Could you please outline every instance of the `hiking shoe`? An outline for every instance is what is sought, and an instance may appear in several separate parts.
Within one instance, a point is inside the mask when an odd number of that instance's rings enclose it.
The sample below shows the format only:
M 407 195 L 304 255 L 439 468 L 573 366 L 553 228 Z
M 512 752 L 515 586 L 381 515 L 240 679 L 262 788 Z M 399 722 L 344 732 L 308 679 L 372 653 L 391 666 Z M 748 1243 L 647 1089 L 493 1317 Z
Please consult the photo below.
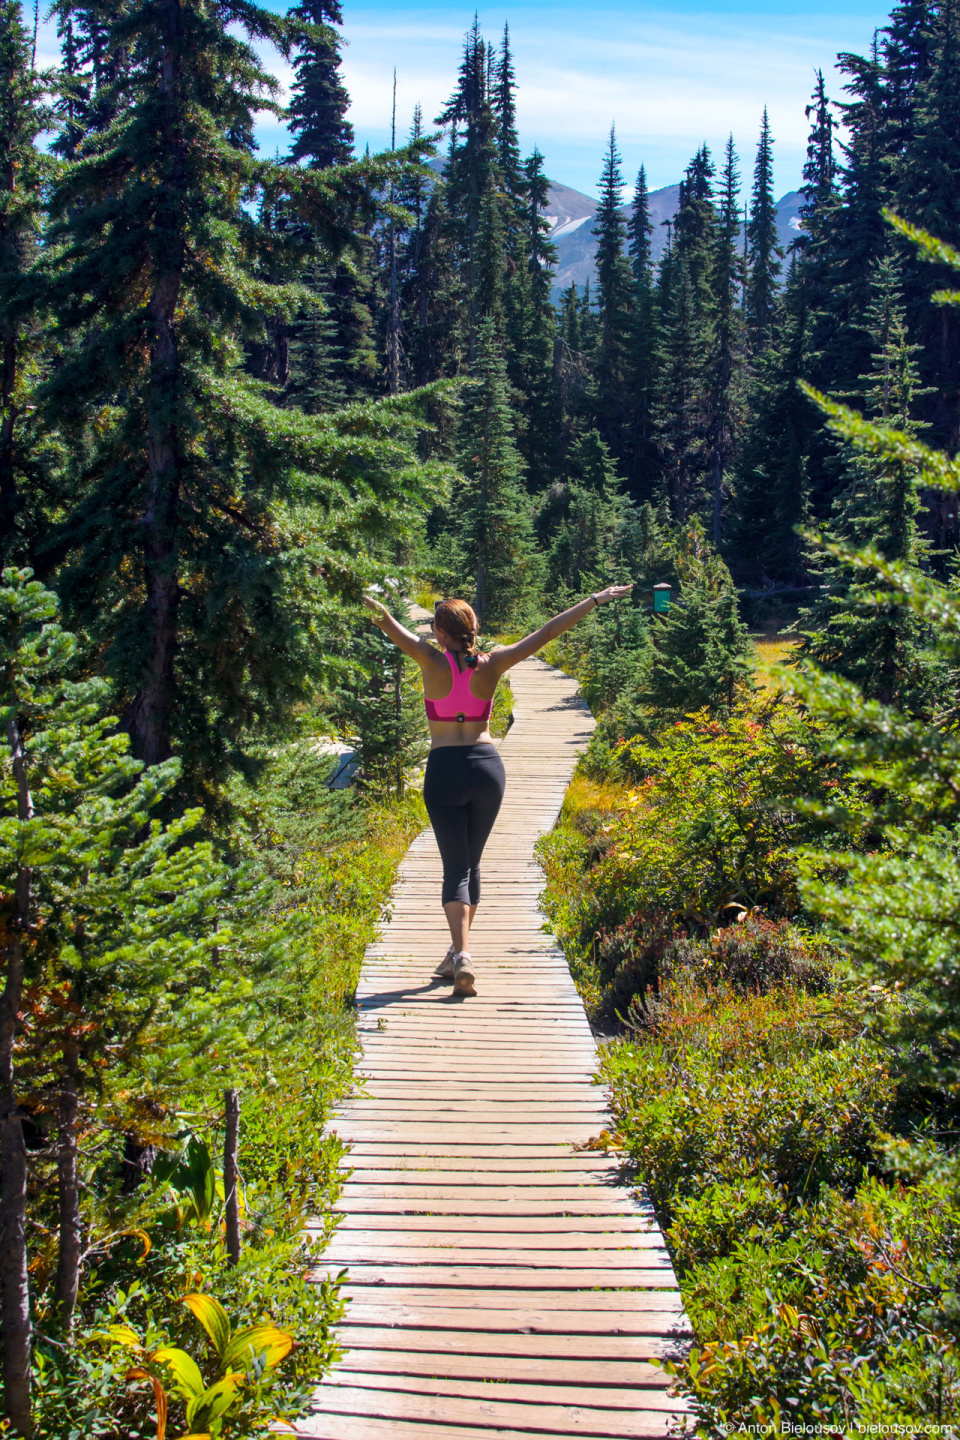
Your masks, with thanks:
M 471 958 L 468 952 L 459 952 L 454 959 L 454 990 L 457 994 L 473 996 L 476 992 L 474 983 L 475 979 Z
M 456 952 L 452 944 L 448 950 L 446 955 L 437 967 L 433 973 L 434 978 L 449 980 L 453 980 L 455 971 L 455 960 Z

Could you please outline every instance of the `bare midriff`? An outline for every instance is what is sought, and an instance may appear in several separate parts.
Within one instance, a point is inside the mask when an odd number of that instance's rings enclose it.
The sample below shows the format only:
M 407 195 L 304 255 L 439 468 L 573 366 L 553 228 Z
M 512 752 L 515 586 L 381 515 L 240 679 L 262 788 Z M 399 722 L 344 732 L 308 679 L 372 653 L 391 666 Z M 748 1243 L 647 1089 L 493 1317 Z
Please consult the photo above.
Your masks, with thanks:
M 435 749 L 454 746 L 468 746 L 483 743 L 494 743 L 487 721 L 438 721 L 428 720 L 431 737 L 431 748 Z

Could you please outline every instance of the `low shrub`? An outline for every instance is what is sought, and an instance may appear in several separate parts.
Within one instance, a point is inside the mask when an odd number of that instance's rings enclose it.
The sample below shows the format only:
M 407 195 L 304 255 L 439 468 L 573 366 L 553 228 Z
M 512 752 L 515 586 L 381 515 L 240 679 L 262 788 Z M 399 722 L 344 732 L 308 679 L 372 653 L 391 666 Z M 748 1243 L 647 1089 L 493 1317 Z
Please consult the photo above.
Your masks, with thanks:
M 803 1205 L 735 1241 L 727 1253 L 693 1263 L 683 1273 L 684 1299 L 697 1336 L 704 1337 L 675 1372 L 692 1400 L 703 1436 L 727 1436 L 746 1426 L 818 1423 L 846 1436 L 853 1425 L 960 1421 L 960 1299 L 960 1230 L 955 1193 L 939 1183 L 925 1183 L 909 1188 L 871 1177 L 848 1198 L 828 1189 L 815 1204 Z
M 887 1122 L 897 1094 L 881 1042 L 862 1033 L 862 1016 L 854 1010 L 847 1015 L 819 997 L 793 990 L 741 997 L 721 990 L 706 991 L 688 977 L 666 984 L 649 1030 L 634 1041 L 618 1041 L 605 1048 L 600 1072 L 608 1084 L 617 1130 L 662 1219 L 669 1223 L 676 1203 L 716 1183 L 764 1177 L 794 1199 L 814 1197 L 824 1185 L 851 1191 L 877 1154 L 877 1136 Z

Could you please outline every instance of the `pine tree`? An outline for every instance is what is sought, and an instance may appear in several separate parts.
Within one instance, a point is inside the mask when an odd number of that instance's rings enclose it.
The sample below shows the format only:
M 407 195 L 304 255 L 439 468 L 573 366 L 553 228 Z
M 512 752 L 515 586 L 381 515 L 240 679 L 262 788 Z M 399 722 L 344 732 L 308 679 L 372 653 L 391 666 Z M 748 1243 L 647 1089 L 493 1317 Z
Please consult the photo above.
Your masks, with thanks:
M 778 277 L 781 272 L 782 252 L 777 242 L 776 210 L 773 183 L 772 140 L 766 106 L 762 120 L 754 173 L 751 210 L 747 229 L 748 249 L 747 304 L 748 332 L 753 353 L 760 353 L 770 341 L 774 328 Z
M 517 441 L 523 459 L 528 487 L 534 494 L 550 484 L 561 466 L 560 442 L 562 419 L 559 394 L 554 375 L 554 337 L 557 319 L 550 299 L 551 269 L 557 253 L 546 237 L 550 229 L 543 216 L 549 186 L 540 152 L 536 150 L 524 163 L 524 244 L 506 288 L 506 338 L 508 374 L 514 389 L 518 426 Z
M 624 452 L 628 405 L 627 393 L 632 303 L 631 271 L 626 252 L 626 224 L 620 210 L 623 181 L 620 156 L 616 143 L 615 129 L 611 127 L 607 152 L 599 184 L 600 194 L 593 231 L 597 237 L 596 258 L 599 343 L 595 373 L 597 425 L 615 457 L 619 459 Z
M 810 404 L 799 389 L 799 381 L 810 372 L 810 328 L 805 292 L 796 263 L 788 273 L 776 339 L 756 360 L 748 394 L 748 421 L 735 476 L 734 514 L 728 548 L 738 581 L 767 588 L 794 587 L 802 581 L 804 563 L 797 527 L 808 519 L 809 495 L 807 440 L 813 426 Z
M 491 94 L 493 76 L 491 72 L 492 57 L 483 39 L 476 15 L 473 25 L 465 38 L 457 85 L 453 95 L 438 118 L 437 123 L 451 126 L 451 139 L 443 192 L 446 227 L 453 238 L 455 259 L 467 303 L 459 326 L 468 363 L 472 363 L 475 353 L 479 313 L 478 304 L 477 245 L 483 201 L 491 182 L 497 183 L 498 125 Z
M 473 581 L 474 609 L 489 631 L 522 618 L 530 609 L 538 589 L 539 564 L 535 548 L 530 504 L 523 486 L 521 461 L 514 440 L 506 370 L 494 319 L 489 314 L 479 322 L 477 353 L 469 382 L 463 388 L 463 409 L 460 434 L 460 466 L 464 479 L 452 503 L 466 574 Z
M 345 117 L 351 102 L 340 75 L 342 39 L 332 27 L 343 23 L 339 0 L 303 0 L 290 14 L 303 26 L 293 65 L 296 78 L 292 88 L 289 109 L 289 128 L 295 137 L 290 159 L 296 164 L 306 163 L 312 170 L 350 163 L 353 153 L 354 135 L 352 126 Z
M 517 131 L 515 93 L 517 87 L 509 37 L 509 27 L 505 24 L 499 53 L 495 61 L 495 78 L 492 105 L 496 123 L 496 155 L 499 184 L 510 202 L 510 222 L 508 232 L 511 250 L 521 239 L 526 188 Z
M 653 490 L 656 468 L 656 454 L 653 442 L 652 415 L 656 357 L 658 346 L 657 311 L 651 240 L 653 226 L 650 218 L 649 197 L 645 169 L 642 165 L 638 174 L 628 227 L 630 256 L 634 282 L 630 347 L 630 387 L 632 394 L 632 412 L 627 469 L 631 492 L 636 498 L 648 498 Z
M 696 519 L 688 525 L 681 539 L 677 561 L 682 593 L 652 630 L 654 651 L 638 692 L 638 703 L 654 712 L 659 725 L 665 715 L 680 715 L 704 708 L 724 714 L 732 708 L 738 690 L 748 678 L 747 658 L 751 648 L 750 634 L 740 619 L 736 591 L 724 562 L 710 550 L 702 527 Z
M 930 707 L 929 676 L 925 671 L 925 628 L 895 594 L 885 606 L 877 599 L 881 586 L 873 576 L 865 578 L 844 559 L 828 556 L 820 559 L 821 595 L 804 623 L 804 651 L 822 666 L 855 681 L 866 697 L 914 711 Z M 879 458 L 848 450 L 845 459 L 847 484 L 834 503 L 832 534 L 848 546 L 873 546 L 885 562 L 917 569 L 927 550 L 918 520 L 921 505 L 917 464 L 903 459 Z M 921 393 L 916 357 L 920 349 L 907 338 L 898 263 L 887 255 L 875 266 L 866 323 L 873 346 L 871 369 L 860 378 L 864 412 L 881 433 L 888 430 L 914 436 L 921 427 L 914 418 L 915 403 Z
M 118 29 L 123 7 L 117 3 L 97 3 L 57 4 L 58 32 L 62 45 L 63 65 L 58 79 L 60 95 L 55 107 L 64 127 L 51 143 L 53 151 L 69 160 L 77 159 L 109 127 L 127 100 L 123 79 L 130 62 L 130 44 Z
M 654 420 L 664 492 L 674 519 L 684 522 L 704 503 L 709 460 L 709 422 L 707 384 L 712 337 L 706 333 L 702 297 L 695 286 L 688 259 L 675 244 L 669 260 L 669 307 L 661 310 Z
M 960 162 L 960 3 L 956 0 L 943 0 L 937 11 L 934 54 L 927 77 L 917 88 L 914 132 L 906 144 L 899 179 L 898 211 L 906 218 L 954 247 L 960 246 L 960 187 L 956 184 Z M 907 323 L 924 348 L 923 380 L 935 388 L 930 404 L 924 407 L 932 426 L 931 440 L 952 452 L 960 446 L 960 414 L 956 402 L 956 376 L 960 361 L 960 319 L 951 308 L 934 309 L 929 302 L 949 277 L 945 267 L 916 260 L 910 255 Z M 956 529 L 949 538 L 956 544 Z
M 32 70 L 30 40 L 22 22 L 20 5 L 9 0 L 0 7 L 0 564 L 23 559 L 34 549 L 33 540 L 43 523 L 38 503 L 42 489 L 39 460 L 40 448 L 32 419 L 32 395 L 42 360 L 41 307 L 43 288 L 37 261 L 44 202 L 44 186 L 49 170 L 36 143 L 51 121 L 43 102 L 44 80 Z
M 53 192 L 54 243 L 64 249 L 53 292 L 66 351 L 46 390 L 46 417 L 70 439 L 72 501 L 50 548 L 63 563 L 61 594 L 117 685 L 123 720 L 138 756 L 151 765 L 180 750 L 194 794 L 216 786 L 229 764 L 242 758 L 242 735 L 256 716 L 267 721 L 304 693 L 318 662 L 311 636 L 313 610 L 329 578 L 346 575 L 358 533 L 389 528 L 391 505 L 401 497 L 390 445 L 341 438 L 335 426 L 275 408 L 260 386 L 239 370 L 238 334 L 256 338 L 266 304 L 287 320 L 308 298 L 300 287 L 258 282 L 267 259 L 282 272 L 287 236 L 299 260 L 298 227 L 264 229 L 248 208 L 249 197 L 268 193 L 323 242 L 341 243 L 340 217 L 347 205 L 364 206 L 369 187 L 389 180 L 388 162 L 321 172 L 261 161 L 220 140 L 243 107 L 271 84 L 248 45 L 239 64 L 231 24 L 286 48 L 298 32 L 295 25 L 246 4 L 185 12 L 174 0 L 124 20 L 136 62 L 125 81 L 131 97 L 95 155 L 63 174 Z M 369 429 L 363 414 L 345 415 L 343 433 Z M 368 425 L 381 432 L 386 418 L 372 414 Z M 112 218 L 105 242 L 104 206 Z
M 709 386 L 712 413 L 709 420 L 713 480 L 712 535 L 714 547 L 720 548 L 728 470 L 733 460 L 742 417 L 741 371 L 743 330 L 739 301 L 743 280 L 739 246 L 740 216 L 739 198 L 740 178 L 732 134 L 727 143 L 715 240 L 712 282 L 714 348 Z
M 572 447 L 568 457 L 568 467 L 571 477 L 559 506 L 554 502 L 553 529 L 548 558 L 548 587 L 561 604 L 567 597 L 610 583 L 607 574 L 611 564 L 613 546 L 621 524 L 624 507 L 620 487 L 608 449 L 597 431 L 593 430 L 580 437 Z

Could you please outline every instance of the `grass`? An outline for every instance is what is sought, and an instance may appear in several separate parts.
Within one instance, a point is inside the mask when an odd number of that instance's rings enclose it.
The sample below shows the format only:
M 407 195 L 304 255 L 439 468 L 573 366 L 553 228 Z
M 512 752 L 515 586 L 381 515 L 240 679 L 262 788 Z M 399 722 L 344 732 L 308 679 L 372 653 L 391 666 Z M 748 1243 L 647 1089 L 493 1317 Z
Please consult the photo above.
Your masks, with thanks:
M 799 642 L 796 637 L 779 635 L 774 636 L 754 637 L 755 656 L 754 669 L 754 680 L 762 689 L 774 693 L 781 689 L 773 674 L 773 668 L 777 665 L 790 663 L 792 654 Z

